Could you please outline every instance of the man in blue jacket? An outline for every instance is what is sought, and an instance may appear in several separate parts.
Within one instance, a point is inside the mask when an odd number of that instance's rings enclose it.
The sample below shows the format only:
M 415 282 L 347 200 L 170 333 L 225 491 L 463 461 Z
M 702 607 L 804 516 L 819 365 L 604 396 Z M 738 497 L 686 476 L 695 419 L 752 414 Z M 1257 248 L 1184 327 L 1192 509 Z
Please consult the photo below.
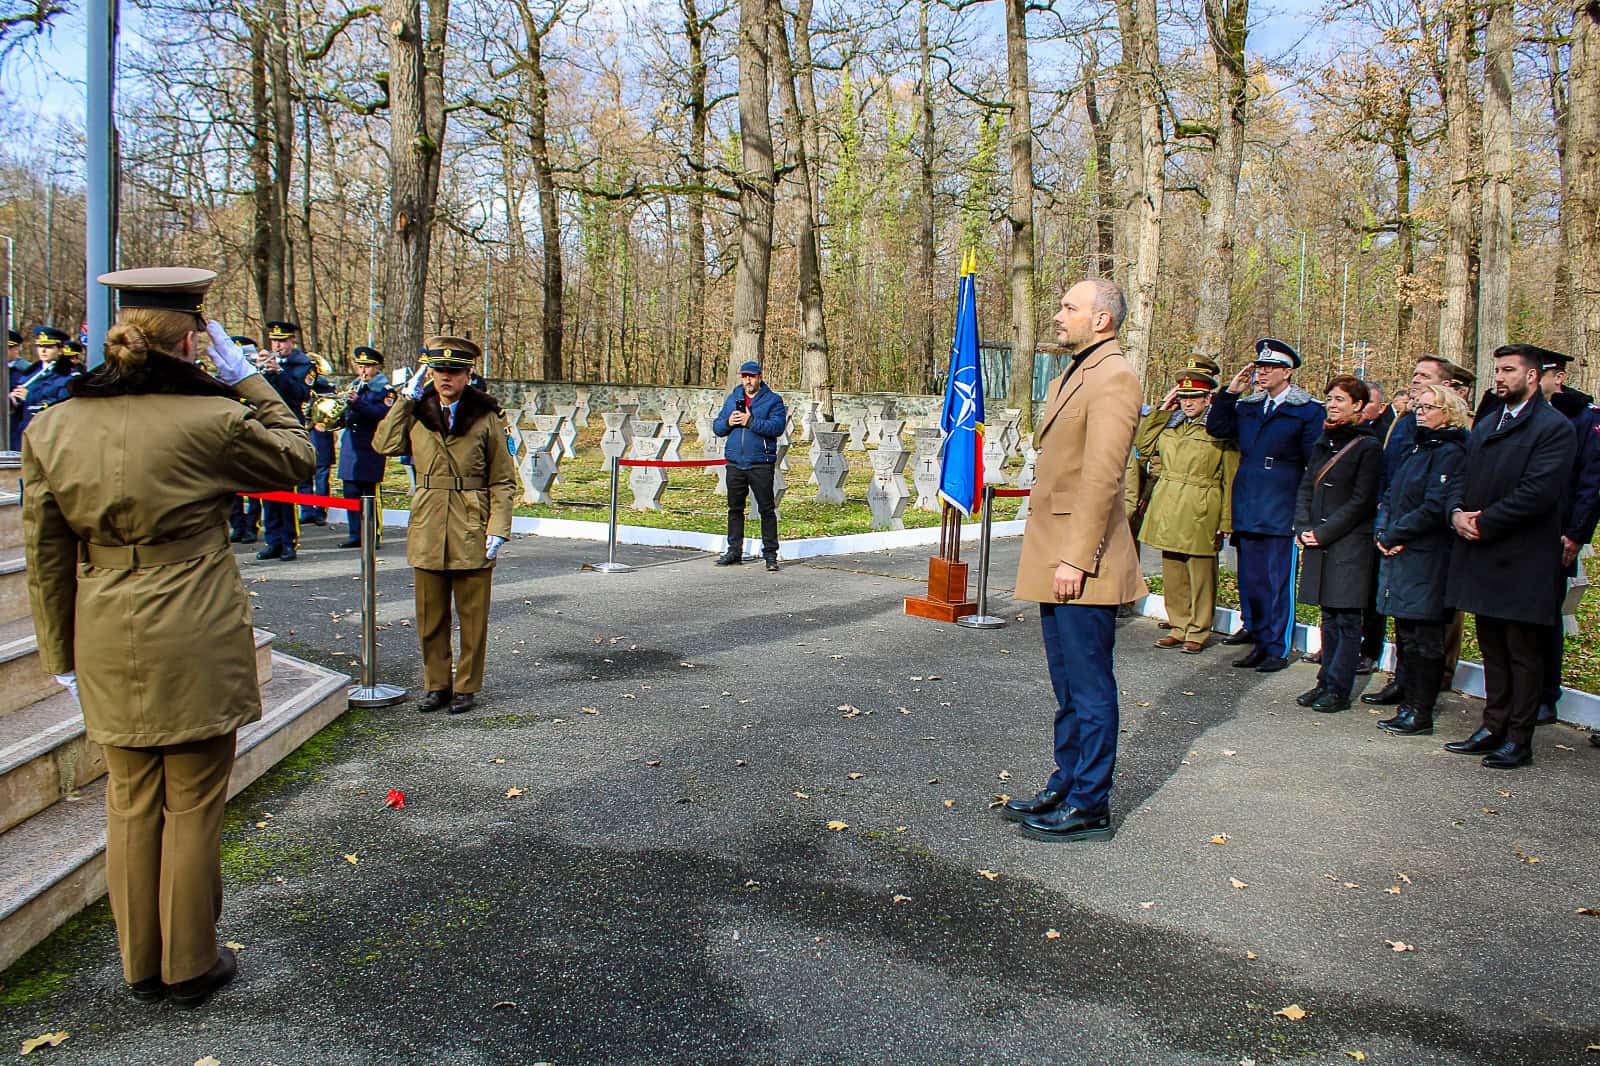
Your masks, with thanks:
M 774 495 L 774 473 L 777 457 L 776 440 L 783 434 L 787 421 L 786 407 L 780 396 L 763 383 L 761 365 L 749 360 L 740 366 L 740 383 L 727 398 L 712 426 L 717 436 L 728 438 L 725 450 L 729 514 L 727 552 L 716 561 L 720 567 L 742 563 L 747 492 L 755 496 L 760 514 L 763 552 L 768 571 L 779 571 L 778 554 L 777 510 Z
M 383 354 L 369 346 L 355 348 L 351 359 L 359 379 L 344 412 L 344 431 L 340 442 L 338 468 L 345 498 L 356 499 L 366 496 L 378 497 L 378 488 L 383 478 L 385 459 L 371 447 L 374 432 L 393 404 L 394 398 L 383 370 Z M 361 545 L 361 513 L 347 510 L 349 537 L 338 545 L 342 548 L 355 548 Z
M 292 322 L 270 321 L 266 323 L 270 351 L 261 361 L 263 376 L 304 425 L 304 409 L 317 373 L 315 365 L 297 345 L 299 326 Z M 266 547 L 257 553 L 256 558 L 291 561 L 297 558 L 299 525 L 294 504 L 266 501 L 262 507 L 262 522 Z
M 1232 493 L 1233 537 L 1237 555 L 1243 629 L 1226 643 L 1253 643 L 1251 651 L 1232 665 L 1268 673 L 1286 668 L 1293 635 L 1295 563 L 1292 528 L 1299 484 L 1307 462 L 1324 428 L 1325 408 L 1306 391 L 1291 384 L 1293 371 L 1302 364 L 1297 352 L 1284 342 L 1266 337 L 1257 342 L 1255 363 L 1236 374 L 1226 389 L 1217 393 L 1207 417 L 1206 428 L 1214 436 L 1238 441 L 1240 458 Z M 1240 399 L 1253 377 L 1258 391 Z

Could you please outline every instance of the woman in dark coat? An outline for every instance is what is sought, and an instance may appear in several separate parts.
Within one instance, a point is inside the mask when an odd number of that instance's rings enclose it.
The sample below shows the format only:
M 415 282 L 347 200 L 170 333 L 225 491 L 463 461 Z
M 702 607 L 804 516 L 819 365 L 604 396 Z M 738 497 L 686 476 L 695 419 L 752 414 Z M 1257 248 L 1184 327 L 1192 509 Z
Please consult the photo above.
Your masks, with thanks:
M 1298 600 L 1322 607 L 1322 660 L 1316 687 L 1296 698 L 1299 704 L 1327 714 L 1348 709 L 1359 655 L 1363 611 L 1373 602 L 1374 576 L 1372 536 L 1383 450 L 1370 428 L 1361 422 L 1361 412 L 1370 397 L 1365 383 L 1350 375 L 1340 375 L 1328 383 L 1325 430 L 1313 449 L 1299 488 L 1294 529 L 1301 555 Z
M 1377 604 L 1379 612 L 1396 620 L 1397 672 L 1404 692 L 1396 716 L 1378 723 L 1380 728 L 1398 735 L 1424 735 L 1433 733 L 1433 710 L 1442 682 L 1445 630 L 1453 612 L 1445 604 L 1445 583 L 1454 536 L 1447 521 L 1445 500 L 1451 483 L 1464 459 L 1470 413 L 1464 400 L 1454 390 L 1440 385 L 1421 386 L 1414 408 L 1417 424 L 1415 438 L 1396 471 L 1377 518 L 1375 537 L 1381 556 Z

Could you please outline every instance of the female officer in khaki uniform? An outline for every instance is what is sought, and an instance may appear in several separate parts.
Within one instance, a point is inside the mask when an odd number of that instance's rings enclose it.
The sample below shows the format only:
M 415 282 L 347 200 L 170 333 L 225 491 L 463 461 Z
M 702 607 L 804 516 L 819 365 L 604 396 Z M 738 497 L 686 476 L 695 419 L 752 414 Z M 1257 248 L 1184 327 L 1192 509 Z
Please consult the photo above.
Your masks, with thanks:
M 452 715 L 472 709 L 483 679 L 493 566 L 499 550 L 509 537 L 517 479 L 497 400 L 467 383 L 480 349 L 468 339 L 439 336 L 425 342 L 427 373 L 418 373 L 409 389 L 396 401 L 373 435 L 373 448 L 384 455 L 412 457 L 417 478 L 408 530 L 407 562 L 413 567 L 418 634 L 424 658 L 425 694 L 418 707 L 424 713 L 447 707 Z M 452 682 L 451 598 L 461 625 L 461 651 Z
M 1140 454 L 1158 457 L 1161 471 L 1149 501 L 1141 533 L 1142 542 L 1162 552 L 1163 592 L 1171 629 L 1155 645 L 1194 654 L 1201 652 L 1210 636 L 1215 608 L 1217 555 L 1221 535 L 1231 530 L 1231 485 L 1238 463 L 1238 449 L 1232 442 L 1212 436 L 1206 429 L 1205 418 L 1211 392 L 1218 386 L 1215 374 L 1207 367 L 1190 364 L 1160 405 L 1143 418 L 1134 444 Z
M 125 979 L 136 998 L 196 1007 L 237 972 L 233 953 L 217 945 L 215 926 L 221 912 L 220 832 L 238 728 L 261 718 L 250 606 L 228 544 L 227 518 L 236 493 L 289 489 L 313 473 L 315 456 L 304 428 L 216 322 L 205 322 L 200 301 L 216 275 L 203 269 L 161 268 L 112 272 L 98 280 L 121 293 L 119 318 L 106 336 L 104 365 L 72 382 L 70 399 L 41 412 L 23 436 L 24 530 L 31 606 L 42 664 L 81 701 L 88 737 L 103 747 L 108 770 L 106 863 L 109 894 L 118 930 Z M 218 373 L 212 378 L 194 365 L 208 345 Z

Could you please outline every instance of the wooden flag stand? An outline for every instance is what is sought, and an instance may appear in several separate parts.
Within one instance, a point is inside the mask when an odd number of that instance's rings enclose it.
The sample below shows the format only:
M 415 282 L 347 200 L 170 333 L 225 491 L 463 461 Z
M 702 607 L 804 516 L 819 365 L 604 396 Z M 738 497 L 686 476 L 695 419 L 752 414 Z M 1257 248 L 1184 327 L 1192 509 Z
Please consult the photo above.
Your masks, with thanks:
M 961 514 L 947 503 L 942 508 L 940 549 L 939 554 L 928 559 L 928 595 L 904 597 L 904 610 L 907 615 L 954 623 L 958 618 L 977 613 L 977 602 L 968 598 L 968 564 L 960 560 Z

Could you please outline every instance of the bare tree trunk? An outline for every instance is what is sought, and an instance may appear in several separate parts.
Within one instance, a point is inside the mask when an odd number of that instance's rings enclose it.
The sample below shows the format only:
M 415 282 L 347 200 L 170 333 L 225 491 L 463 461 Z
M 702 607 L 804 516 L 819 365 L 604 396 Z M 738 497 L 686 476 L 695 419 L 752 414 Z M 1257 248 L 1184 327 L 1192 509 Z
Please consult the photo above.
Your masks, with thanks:
M 1034 193 L 1030 86 L 1025 16 L 1028 0 L 1005 0 L 1009 99 L 1011 106 L 1008 132 L 1011 179 L 1011 201 L 1008 211 L 1010 234 L 1010 282 L 1012 331 L 1011 367 L 1008 406 L 1022 411 L 1021 425 L 1024 431 L 1032 430 L 1032 398 L 1036 341 L 1036 308 L 1034 304 Z
M 704 56 L 704 38 L 707 27 L 698 14 L 695 0 L 680 0 L 684 18 L 684 32 L 689 45 L 689 163 L 694 190 L 688 195 L 688 302 L 683 385 L 700 385 L 703 379 L 706 272 L 705 230 L 706 226 L 705 194 L 700 188 L 706 182 L 707 110 L 707 68 Z
M 1414 289 L 1416 224 L 1411 210 L 1411 163 L 1409 153 L 1410 119 L 1411 115 L 1410 91 L 1407 87 L 1403 105 L 1398 114 L 1398 121 L 1389 143 L 1395 172 L 1395 208 L 1397 243 L 1397 276 L 1395 299 L 1395 350 L 1403 354 L 1414 354 L 1407 352 L 1407 339 L 1411 332 L 1414 314 L 1412 293 Z
M 920 94 L 921 149 L 918 211 L 920 274 L 918 292 L 921 301 L 919 347 L 921 368 L 920 385 L 926 393 L 936 392 L 939 371 L 936 333 L 940 317 L 936 313 L 934 279 L 936 260 L 936 239 L 934 193 L 934 111 L 932 93 L 932 72 L 928 17 L 931 0 L 921 0 L 918 19 L 920 67 Z
M 1516 37 L 1511 0 L 1491 0 L 1485 43 L 1483 122 L 1482 128 L 1484 181 L 1482 193 L 1482 236 L 1477 325 L 1477 372 L 1484 381 L 1492 365 L 1492 350 L 1506 343 L 1510 306 L 1512 195 L 1512 66 Z
M 1204 0 L 1208 35 L 1216 67 L 1216 135 L 1205 183 L 1206 205 L 1202 224 L 1201 271 L 1197 312 L 1195 351 L 1220 362 L 1224 358 L 1234 272 L 1234 250 L 1237 200 L 1244 145 L 1248 88 L 1245 54 L 1249 0 Z
M 1472 37 L 1471 11 L 1468 0 L 1454 0 L 1446 16 L 1447 28 L 1443 90 L 1447 129 L 1448 170 L 1451 183 L 1446 220 L 1446 247 L 1442 286 L 1438 355 L 1457 364 L 1476 366 L 1475 353 L 1469 339 L 1472 327 L 1471 261 L 1475 242 L 1473 200 L 1473 125 L 1468 78 Z
M 297 319 L 296 281 L 293 264 L 293 246 L 290 233 L 294 139 L 295 127 L 287 36 L 289 31 L 285 0 L 265 0 L 267 56 L 272 117 L 273 147 L 273 184 L 275 236 L 280 247 L 278 256 L 283 272 L 283 311 L 288 318 Z
M 543 67 L 542 41 L 551 23 L 540 25 L 524 0 L 515 0 L 526 38 L 522 67 L 526 75 L 529 116 L 527 133 L 539 200 L 542 242 L 541 378 L 546 381 L 563 381 L 562 357 L 564 326 L 564 281 L 559 206 L 547 136 L 548 86 Z M 550 23 L 559 17 L 559 5 Z
M 1125 351 L 1140 377 L 1149 353 L 1158 290 L 1160 241 L 1164 204 L 1165 144 L 1159 81 L 1159 51 L 1154 0 L 1116 0 L 1123 46 L 1124 77 L 1133 83 L 1137 117 L 1137 140 L 1128 145 L 1131 169 L 1136 181 L 1135 189 L 1132 261 L 1128 296 L 1129 314 L 1123 333 Z
M 1600 5 L 1593 0 L 1575 0 L 1568 79 L 1569 101 L 1566 198 L 1571 218 L 1569 253 L 1573 264 L 1574 343 L 1572 352 L 1593 382 L 1594 361 L 1600 358 Z
M 250 23 L 251 43 L 250 78 L 252 137 L 249 150 L 253 189 L 253 226 L 250 244 L 251 271 L 255 285 L 262 320 L 280 319 L 284 314 L 284 268 L 282 256 L 280 201 L 273 173 L 272 149 L 274 142 L 268 67 L 271 29 L 258 21 Z
M 797 79 L 802 115 L 805 125 L 806 151 L 811 162 L 812 203 L 822 204 L 820 178 L 823 162 L 817 119 L 818 112 L 815 91 L 814 71 L 815 67 L 810 40 L 813 0 L 799 0 L 795 17 L 795 61 L 797 65 Z
M 1547 10 L 1541 21 L 1541 34 L 1545 39 L 1544 51 L 1546 88 L 1549 97 L 1558 168 L 1558 223 L 1562 250 L 1570 252 L 1573 246 L 1571 206 L 1568 192 L 1570 185 L 1567 148 L 1569 113 L 1567 84 L 1561 65 L 1562 50 L 1552 12 Z M 1556 256 L 1555 271 L 1555 288 L 1551 318 L 1554 331 L 1565 349 L 1570 349 L 1575 335 L 1573 317 L 1576 307 L 1573 297 L 1572 260 L 1570 253 Z
M 774 0 L 740 0 L 738 51 L 739 79 L 739 126 L 741 142 L 741 169 L 735 180 L 739 193 L 739 240 L 734 297 L 732 334 L 726 378 L 729 387 L 738 380 L 738 367 L 747 360 L 763 361 L 772 241 L 775 176 L 770 114 L 769 79 L 769 19 Z
M 303 140 L 303 172 L 302 209 L 300 215 L 301 242 L 305 259 L 308 301 L 306 321 L 307 331 L 306 335 L 312 348 L 327 355 L 332 365 L 338 365 L 334 356 L 328 353 L 323 342 L 318 301 L 318 275 L 315 257 L 312 218 L 312 119 L 309 98 L 303 106 L 302 126 Z
M 1113 169 L 1112 143 L 1113 137 L 1107 122 L 1115 122 L 1115 115 L 1109 119 L 1100 111 L 1098 91 L 1099 50 L 1090 37 L 1090 53 L 1085 57 L 1083 83 L 1086 113 L 1089 121 L 1094 163 L 1094 239 L 1088 268 L 1097 276 L 1111 278 L 1115 272 L 1115 177 Z
M 445 129 L 442 76 L 450 0 L 429 0 L 427 25 L 423 24 L 421 0 L 383 0 L 383 21 L 389 37 L 391 142 L 389 152 L 391 186 L 384 329 L 386 351 L 398 360 L 410 360 L 422 344 L 432 224 L 439 182 L 440 156 Z
M 818 402 L 822 411 L 832 411 L 831 375 L 817 232 L 817 206 L 813 199 L 809 160 L 804 141 L 804 126 L 795 87 L 795 74 L 789 51 L 785 21 L 779 6 L 770 19 L 770 37 L 786 137 L 785 165 L 798 182 L 798 292 L 802 329 L 802 386 L 810 399 Z

